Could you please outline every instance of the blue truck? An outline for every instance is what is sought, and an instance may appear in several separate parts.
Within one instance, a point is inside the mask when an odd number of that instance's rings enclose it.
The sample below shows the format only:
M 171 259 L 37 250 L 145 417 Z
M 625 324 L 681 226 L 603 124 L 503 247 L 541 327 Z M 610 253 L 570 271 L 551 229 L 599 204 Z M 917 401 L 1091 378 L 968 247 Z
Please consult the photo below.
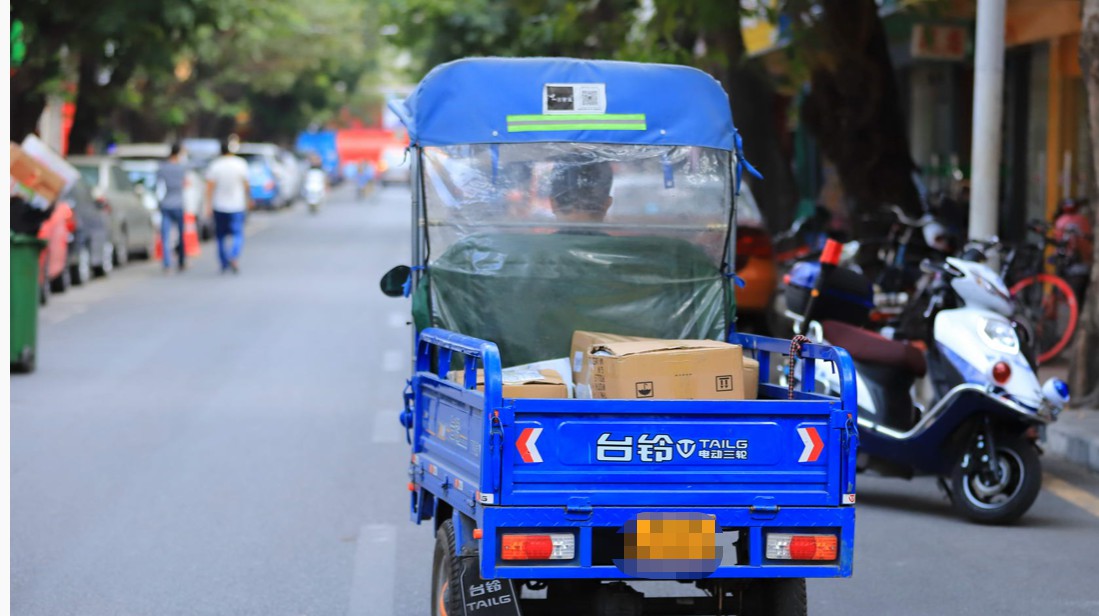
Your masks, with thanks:
M 416 327 L 414 371 L 406 386 L 401 420 L 408 432 L 411 519 L 435 528 L 431 614 L 807 614 L 805 579 L 852 575 L 857 441 L 854 365 L 844 349 L 738 333 L 735 328 L 735 275 L 726 258 L 735 244 L 735 198 L 742 172 L 751 172 L 741 153 L 725 91 L 706 74 L 686 67 L 562 59 L 492 59 L 459 60 L 433 69 L 407 100 L 390 103 L 410 131 L 413 178 L 413 265 L 393 268 L 381 281 L 385 294 L 410 297 Z M 590 361 L 594 348 L 571 357 L 570 337 L 577 329 L 668 340 L 717 340 L 739 345 L 742 356 L 759 362 L 756 399 L 662 399 L 639 385 L 637 398 L 506 397 L 508 369 Z M 839 397 L 813 392 L 815 370 L 835 370 L 842 386 Z M 651 202 L 614 202 L 613 185 L 647 186 Z M 783 367 L 791 369 L 788 388 L 770 382 Z M 654 591 L 637 589 L 640 581 L 665 581 Z M 715 388 L 742 377 L 731 367 Z

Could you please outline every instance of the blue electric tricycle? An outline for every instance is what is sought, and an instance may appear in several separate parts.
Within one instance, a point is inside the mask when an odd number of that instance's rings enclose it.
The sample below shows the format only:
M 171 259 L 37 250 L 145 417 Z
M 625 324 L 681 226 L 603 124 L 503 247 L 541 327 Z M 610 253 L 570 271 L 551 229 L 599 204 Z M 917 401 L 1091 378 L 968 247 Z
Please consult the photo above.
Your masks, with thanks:
M 743 158 L 726 93 L 712 77 L 688 67 L 604 61 L 485 58 L 452 62 L 433 69 L 407 99 L 389 104 L 408 129 L 413 182 L 413 265 L 394 268 L 381 281 L 386 294 L 410 296 L 416 328 L 415 367 L 407 386 L 402 422 L 409 433 L 411 520 L 433 522 L 437 541 L 433 560 L 431 614 L 806 614 L 805 578 L 852 575 L 857 435 L 854 366 L 844 350 L 735 332 L 735 203 L 742 170 L 752 171 Z M 661 399 L 639 382 L 635 399 L 602 399 L 579 381 L 558 397 L 507 397 L 504 386 L 511 366 L 527 372 L 555 365 L 566 383 L 588 356 L 569 347 L 577 330 L 676 340 L 716 339 L 737 344 L 759 363 L 758 399 Z M 839 398 L 813 393 L 814 369 L 835 370 L 843 387 Z M 781 387 L 770 382 L 791 360 L 798 387 Z

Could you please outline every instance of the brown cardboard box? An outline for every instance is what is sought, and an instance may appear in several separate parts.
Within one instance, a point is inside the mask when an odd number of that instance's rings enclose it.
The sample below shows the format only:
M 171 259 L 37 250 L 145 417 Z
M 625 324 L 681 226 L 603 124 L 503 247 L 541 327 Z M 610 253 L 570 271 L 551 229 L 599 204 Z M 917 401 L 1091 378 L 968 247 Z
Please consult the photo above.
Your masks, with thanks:
M 653 340 L 595 343 L 590 352 L 592 397 L 596 399 L 672 399 L 737 400 L 746 398 L 742 350 L 739 345 L 707 340 Z
M 743 365 L 743 380 L 745 384 L 745 398 L 750 400 L 758 398 L 759 377 L 759 363 L 756 359 L 745 357 L 742 359 Z
M 44 164 L 28 154 L 17 143 L 11 142 L 10 157 L 10 174 L 13 179 L 51 203 L 58 198 L 64 190 L 66 182 L 62 176 L 56 173 Z
M 536 370 L 518 369 L 503 369 L 503 388 L 502 397 L 507 398 L 569 398 L 567 385 L 557 371 L 549 369 Z M 484 370 L 477 370 L 477 391 L 484 391 Z M 449 375 L 451 381 L 461 383 L 463 379 L 463 372 L 455 371 Z
M 592 399 L 589 375 L 591 363 L 589 354 L 593 345 L 605 343 L 650 340 L 654 339 L 642 337 L 576 330 L 573 335 L 571 343 L 570 358 L 576 398 L 587 399 Z

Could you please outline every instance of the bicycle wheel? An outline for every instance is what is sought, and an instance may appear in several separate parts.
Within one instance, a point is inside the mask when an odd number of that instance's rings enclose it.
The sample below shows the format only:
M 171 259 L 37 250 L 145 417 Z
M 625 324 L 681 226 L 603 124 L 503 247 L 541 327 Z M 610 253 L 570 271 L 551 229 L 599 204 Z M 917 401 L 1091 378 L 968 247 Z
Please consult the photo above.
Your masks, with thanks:
M 1033 327 L 1035 348 L 1039 364 L 1047 362 L 1062 352 L 1074 334 L 1078 318 L 1078 304 L 1072 288 L 1064 279 L 1052 274 L 1041 273 L 1022 279 L 1010 288 L 1010 293 Z

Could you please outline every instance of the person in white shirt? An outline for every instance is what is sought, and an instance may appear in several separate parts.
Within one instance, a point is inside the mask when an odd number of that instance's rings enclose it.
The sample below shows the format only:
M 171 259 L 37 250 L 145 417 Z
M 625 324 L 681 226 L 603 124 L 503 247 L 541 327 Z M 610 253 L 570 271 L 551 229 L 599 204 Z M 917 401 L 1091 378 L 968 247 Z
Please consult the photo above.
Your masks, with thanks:
M 212 209 L 218 253 L 222 272 L 230 271 L 239 273 L 239 260 L 243 246 L 245 214 L 253 206 L 251 196 L 248 166 L 245 160 L 231 153 L 228 142 L 224 141 L 221 146 L 221 155 L 209 164 L 206 174 L 206 199 L 208 212 Z M 231 240 L 227 246 L 226 239 Z

